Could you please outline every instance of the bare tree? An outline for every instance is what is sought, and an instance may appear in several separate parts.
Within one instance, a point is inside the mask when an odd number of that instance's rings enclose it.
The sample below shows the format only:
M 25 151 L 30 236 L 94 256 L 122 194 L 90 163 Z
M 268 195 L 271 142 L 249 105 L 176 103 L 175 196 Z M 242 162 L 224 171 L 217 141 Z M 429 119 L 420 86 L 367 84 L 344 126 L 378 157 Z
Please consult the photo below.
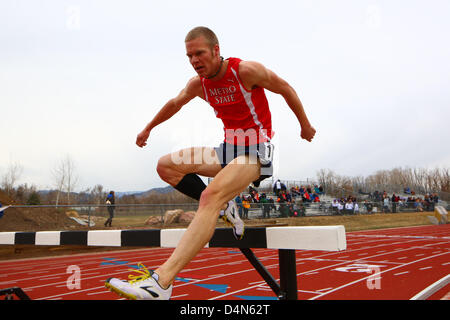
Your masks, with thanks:
M 12 163 L 12 161 L 8 166 L 6 172 L 2 177 L 2 179 L 1 184 L 3 189 L 7 192 L 8 196 L 10 195 L 14 188 L 14 186 L 19 179 L 23 172 L 23 166 L 16 162 Z
M 90 192 L 92 198 L 94 202 L 94 204 L 99 204 L 103 203 L 103 199 L 107 198 L 106 197 L 106 191 L 105 193 L 103 186 L 100 184 L 98 184 L 94 186 Z
M 66 171 L 65 188 L 67 192 L 67 204 L 70 204 L 70 194 L 75 188 L 78 182 L 78 177 L 76 173 L 76 168 L 74 162 L 71 157 L 70 155 L 67 155 L 65 159 L 64 159 Z
M 54 185 L 57 189 L 57 194 L 56 205 L 58 205 L 60 198 L 61 193 L 66 190 L 67 196 L 67 204 L 70 204 L 70 193 L 74 190 L 76 185 L 78 182 L 78 177 L 76 173 L 76 168 L 73 160 L 70 155 L 66 155 L 63 159 L 60 160 L 56 166 L 52 171 L 53 181 L 54 181 Z
M 60 195 L 63 190 L 65 184 L 66 174 L 66 165 L 64 160 L 60 160 L 59 162 L 53 170 L 52 168 L 52 175 L 54 183 L 54 187 L 55 186 L 57 191 L 56 200 L 56 205 L 60 204 L 59 203 Z

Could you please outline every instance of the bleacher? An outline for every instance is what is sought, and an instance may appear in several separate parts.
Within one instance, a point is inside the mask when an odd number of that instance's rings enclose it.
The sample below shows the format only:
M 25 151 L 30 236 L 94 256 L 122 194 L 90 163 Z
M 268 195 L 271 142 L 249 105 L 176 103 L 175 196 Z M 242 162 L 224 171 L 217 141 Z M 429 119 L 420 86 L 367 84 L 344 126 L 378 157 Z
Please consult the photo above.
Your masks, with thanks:
M 339 190 L 333 195 L 329 194 L 325 188 L 325 193 L 320 195 L 320 202 L 302 202 L 301 197 L 297 196 L 294 202 L 296 211 L 300 213 L 304 207 L 303 213 L 296 216 L 310 216 L 331 215 L 336 214 L 332 207 L 333 200 L 351 195 L 347 190 Z M 374 201 L 369 192 L 365 193 L 359 192 L 353 195 L 357 198 L 358 210 L 357 214 L 365 214 L 369 213 L 366 208 L 365 201 L 371 203 L 373 209 L 371 213 L 376 213 L 383 212 L 383 201 Z M 260 187 L 256 189 L 259 194 L 265 193 L 267 197 L 271 197 L 275 202 L 275 211 L 273 208 L 269 213 L 271 218 L 275 218 L 287 216 L 280 211 L 280 205 L 277 201 L 277 197 L 273 191 L 273 187 L 274 179 L 263 182 Z M 262 204 L 253 202 L 250 207 L 248 214 L 249 219 L 263 218 L 263 211 Z M 292 186 L 318 185 L 318 183 L 311 181 L 282 181 L 286 186 L 288 192 Z M 406 203 L 396 203 L 396 212 L 416 212 L 417 208 Z M 449 210 L 450 206 L 446 201 L 440 200 L 437 204 Z M 406 200 L 411 195 L 401 192 L 395 194 Z M 393 211 L 392 203 L 390 200 L 388 208 L 389 212 Z M 414 197 L 424 199 L 425 195 L 417 194 Z M 244 192 L 244 196 L 250 196 L 250 192 Z M 393 193 L 389 193 L 390 198 Z

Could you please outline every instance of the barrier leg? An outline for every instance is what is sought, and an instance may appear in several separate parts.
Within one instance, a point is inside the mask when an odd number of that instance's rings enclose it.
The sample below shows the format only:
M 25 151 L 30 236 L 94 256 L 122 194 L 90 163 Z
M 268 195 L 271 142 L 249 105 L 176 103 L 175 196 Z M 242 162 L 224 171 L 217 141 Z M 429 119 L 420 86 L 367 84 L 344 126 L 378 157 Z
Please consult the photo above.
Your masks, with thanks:
M 278 283 L 262 264 L 257 258 L 254 254 L 251 249 L 247 248 L 240 248 L 241 251 L 257 271 L 271 288 L 275 294 L 279 297 L 281 292 L 280 286 Z
M 249 248 L 240 248 L 241 251 L 274 292 L 280 300 L 297 300 L 297 290 L 296 267 L 295 249 L 279 249 L 279 261 L 280 285 L 272 276 Z
M 280 284 L 281 294 L 286 295 L 282 298 L 279 299 L 293 300 L 298 300 L 297 289 L 297 282 L 296 261 L 295 250 L 289 249 L 279 249 L 279 262 Z
M 6 300 L 12 300 L 12 295 L 14 294 L 21 300 L 31 300 L 29 297 L 21 288 L 17 287 L 11 287 L 13 288 L 0 289 L 0 296 L 5 295 L 6 297 L 5 301 Z

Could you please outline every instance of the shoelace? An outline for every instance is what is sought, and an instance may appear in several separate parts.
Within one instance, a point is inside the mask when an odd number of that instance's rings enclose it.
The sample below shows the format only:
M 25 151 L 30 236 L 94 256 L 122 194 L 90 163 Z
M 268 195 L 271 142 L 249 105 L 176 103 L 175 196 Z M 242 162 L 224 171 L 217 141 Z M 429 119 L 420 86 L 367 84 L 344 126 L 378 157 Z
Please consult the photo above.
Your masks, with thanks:
M 138 263 L 139 270 L 134 269 L 130 269 L 128 270 L 139 274 L 136 275 L 132 274 L 128 275 L 129 281 L 127 281 L 131 284 L 141 281 L 145 280 L 152 276 L 153 272 L 152 270 L 148 270 L 142 263 Z

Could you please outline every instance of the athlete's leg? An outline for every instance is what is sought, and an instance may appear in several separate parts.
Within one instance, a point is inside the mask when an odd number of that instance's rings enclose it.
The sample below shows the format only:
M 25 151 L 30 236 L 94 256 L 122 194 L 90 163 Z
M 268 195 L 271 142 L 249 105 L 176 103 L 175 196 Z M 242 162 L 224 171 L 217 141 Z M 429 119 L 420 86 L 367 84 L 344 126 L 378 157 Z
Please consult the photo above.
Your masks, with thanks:
M 214 177 L 222 168 L 218 158 L 214 149 L 205 147 L 192 147 L 175 152 L 164 156 L 159 159 L 157 167 L 157 171 L 161 179 L 173 186 L 175 186 L 188 174 L 193 173 L 209 177 Z
M 157 171 L 161 178 L 182 193 L 196 200 L 200 200 L 201 193 L 205 190 L 206 185 L 196 173 L 213 178 L 222 167 L 219 163 L 219 160 L 214 149 L 203 147 L 198 147 L 196 148 L 192 148 L 184 149 L 174 153 L 163 156 L 158 162 Z
M 214 232 L 219 212 L 225 203 L 244 190 L 250 183 L 258 178 L 260 174 L 260 164 L 254 158 L 249 162 L 249 156 L 243 156 L 238 157 L 231 162 L 216 175 L 214 180 L 210 183 L 201 196 L 198 210 L 196 214 L 170 258 L 159 268 L 155 271 L 159 278 L 159 283 L 164 287 L 169 286 L 174 280 L 176 276 L 196 255 L 206 244 L 211 238 Z

